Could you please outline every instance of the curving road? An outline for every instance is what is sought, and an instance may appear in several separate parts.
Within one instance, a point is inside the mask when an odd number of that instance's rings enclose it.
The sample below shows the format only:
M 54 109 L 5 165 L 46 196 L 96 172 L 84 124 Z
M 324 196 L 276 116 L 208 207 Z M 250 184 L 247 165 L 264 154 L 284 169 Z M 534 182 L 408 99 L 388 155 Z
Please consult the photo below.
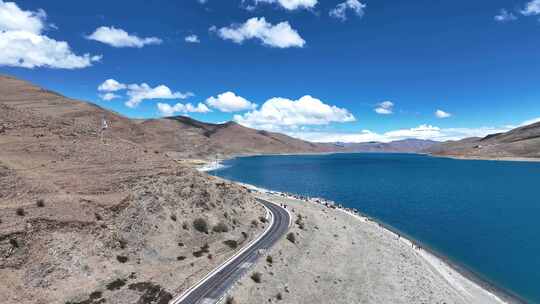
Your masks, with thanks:
M 238 253 L 218 268 L 210 273 L 197 284 L 168 303 L 170 304 L 211 304 L 216 303 L 222 298 L 225 293 L 255 262 L 264 250 L 268 249 L 287 232 L 290 222 L 290 215 L 285 209 L 277 205 L 261 199 L 257 199 L 260 203 L 266 207 L 270 214 L 270 226 L 266 228 L 262 235 L 245 247 Z

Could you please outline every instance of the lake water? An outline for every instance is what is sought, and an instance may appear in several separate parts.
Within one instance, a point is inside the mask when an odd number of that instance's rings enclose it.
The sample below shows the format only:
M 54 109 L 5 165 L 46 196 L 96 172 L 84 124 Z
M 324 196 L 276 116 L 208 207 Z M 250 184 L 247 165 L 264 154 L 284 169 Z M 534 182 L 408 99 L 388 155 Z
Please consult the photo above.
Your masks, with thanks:
M 332 154 L 334 155 L 270 156 L 243 157 L 225 161 L 226 167 L 210 173 L 224 178 L 251 184 L 268 189 L 330 199 L 348 207 L 356 208 L 363 213 L 379 220 L 413 238 L 495 285 L 508 290 L 533 303 L 540 303 L 540 163 L 456 160 L 409 154 Z

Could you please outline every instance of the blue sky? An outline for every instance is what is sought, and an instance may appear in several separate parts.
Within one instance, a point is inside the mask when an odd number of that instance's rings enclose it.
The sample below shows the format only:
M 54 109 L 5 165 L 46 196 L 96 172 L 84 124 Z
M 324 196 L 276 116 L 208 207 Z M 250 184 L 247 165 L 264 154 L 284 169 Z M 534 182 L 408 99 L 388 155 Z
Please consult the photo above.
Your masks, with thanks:
M 538 76 L 540 71 L 540 1 L 481 0 L 473 1 L 267 0 L 194 0 L 170 1 L 154 0 L 122 2 L 116 1 L 26 1 L 8 2 L 0 0 L 0 73 L 14 75 L 75 98 L 90 101 L 130 117 L 147 118 L 168 115 L 186 115 L 208 122 L 235 120 L 247 126 L 283 132 L 294 136 L 317 141 L 386 141 L 410 137 L 446 140 L 503 131 L 540 117 Z

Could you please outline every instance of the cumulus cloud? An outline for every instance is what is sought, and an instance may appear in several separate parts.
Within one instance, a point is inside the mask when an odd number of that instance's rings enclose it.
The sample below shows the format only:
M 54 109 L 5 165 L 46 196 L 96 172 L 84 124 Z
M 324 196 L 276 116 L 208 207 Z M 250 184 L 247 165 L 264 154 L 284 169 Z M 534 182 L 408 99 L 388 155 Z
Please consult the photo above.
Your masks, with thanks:
M 264 17 L 257 18 L 255 17 L 248 19 L 244 24 L 234 24 L 228 27 L 217 29 L 214 27 L 209 28 L 212 31 L 216 31 L 219 37 L 226 40 L 230 40 L 236 43 L 240 44 L 249 39 L 259 39 L 265 46 L 280 48 L 299 47 L 303 47 L 306 43 L 304 39 L 300 36 L 296 30 L 292 28 L 288 22 L 282 22 L 275 25 L 268 23 Z
M 517 18 L 513 13 L 509 12 L 505 9 L 501 9 L 498 14 L 494 17 L 494 20 L 498 22 L 507 22 L 516 20 Z
M 526 3 L 525 8 L 521 10 L 521 13 L 526 16 L 536 15 L 540 14 L 540 0 L 533 0 Z
M 327 104 L 319 100 L 308 95 L 296 100 L 292 100 L 284 98 L 272 98 L 268 100 L 261 106 L 259 110 L 254 110 L 241 115 L 235 115 L 233 119 L 237 122 L 245 126 L 254 128 L 274 131 L 278 131 L 296 129 L 303 126 L 318 125 L 325 125 L 336 122 L 350 122 L 355 121 L 355 117 L 346 109 Z
M 435 112 L 435 116 L 438 118 L 444 119 L 442 118 L 448 118 L 452 116 L 452 114 L 439 109 L 438 108 Z
M 126 96 L 130 98 L 126 101 L 125 105 L 131 108 L 137 107 L 143 100 L 154 99 L 186 99 L 195 95 L 190 92 L 183 93 L 179 92 L 174 92 L 168 87 L 164 85 L 159 85 L 155 87 L 152 87 L 145 83 L 139 84 L 126 84 L 119 82 L 114 79 L 108 79 L 98 86 L 98 92 L 104 92 L 104 94 L 98 94 L 104 100 L 110 100 L 122 97 L 121 96 L 112 92 L 126 91 Z
M 45 11 L 41 9 L 36 11 L 26 11 L 21 9 L 13 2 L 5 2 L 0 0 L 0 66 L 8 66 L 30 68 L 43 67 L 67 69 L 74 69 L 88 67 L 93 63 L 101 60 L 101 56 L 88 54 L 80 55 L 73 53 L 68 43 L 63 41 L 58 41 L 43 34 L 47 27 Z
M 222 112 L 236 112 L 248 110 L 254 110 L 257 106 L 257 105 L 240 96 L 238 96 L 234 93 L 229 91 L 218 95 L 217 97 L 212 96 L 206 100 L 206 104 L 211 107 L 217 109 Z
M 156 37 L 141 38 L 133 34 L 128 34 L 125 30 L 118 28 L 113 27 L 101 26 L 95 30 L 92 34 L 85 37 L 90 40 L 94 40 L 117 48 L 126 47 L 132 47 L 141 48 L 146 45 L 161 44 L 162 40 Z
M 163 85 L 159 85 L 153 88 L 145 83 L 139 84 L 131 84 L 127 86 L 128 89 L 126 94 L 130 97 L 128 101 L 124 104 L 131 108 L 137 107 L 143 100 L 154 99 L 186 99 L 190 97 L 194 96 L 194 94 L 190 92 L 183 93 L 179 92 L 174 92 L 170 90 L 167 86 Z
M 384 115 L 394 114 L 393 113 L 393 111 L 394 103 L 390 101 L 384 101 L 380 103 L 377 106 L 374 111 L 379 114 Z
M 252 1 L 247 0 L 243 0 L 243 4 L 249 2 L 254 4 L 255 6 L 261 3 L 276 4 L 280 5 L 282 7 L 287 10 L 305 9 L 309 9 L 315 7 L 318 2 L 317 0 L 250 0 Z M 247 8 L 252 8 L 253 6 L 248 4 Z
M 121 90 L 126 89 L 127 86 L 124 84 L 120 83 L 117 81 L 113 79 L 108 79 L 98 86 L 98 91 L 107 92 L 113 92 Z
M 178 113 L 182 114 L 193 113 L 206 113 L 211 111 L 206 105 L 202 103 L 198 103 L 198 105 L 194 106 L 190 103 L 184 104 L 180 103 L 176 103 L 176 104 L 172 106 L 168 104 L 164 103 L 158 103 L 157 106 L 159 113 L 163 116 L 173 116 Z
M 338 19 L 344 21 L 347 19 L 347 11 L 349 10 L 351 11 L 360 18 L 364 16 L 367 5 L 362 3 L 357 0 L 347 0 L 344 2 L 340 3 L 333 9 L 329 13 L 330 16 Z
M 15 2 L 5 2 L 0 0 L 0 31 L 22 31 L 39 34 L 45 29 L 46 14 L 44 10 L 40 9 L 34 12 L 21 10 Z
M 122 97 L 121 96 L 111 92 L 107 92 L 109 93 L 99 94 L 99 95 L 102 100 L 109 101 L 115 99 Z
M 198 36 L 193 34 L 194 35 L 189 35 L 185 37 L 185 42 L 192 43 L 200 43 L 199 37 Z

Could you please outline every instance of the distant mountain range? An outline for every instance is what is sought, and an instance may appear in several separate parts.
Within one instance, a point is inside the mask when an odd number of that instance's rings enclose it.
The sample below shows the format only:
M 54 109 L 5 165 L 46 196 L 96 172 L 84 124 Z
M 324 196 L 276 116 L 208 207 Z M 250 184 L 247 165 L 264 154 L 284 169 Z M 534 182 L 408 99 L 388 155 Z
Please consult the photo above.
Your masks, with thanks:
M 520 127 L 504 133 L 492 134 L 482 138 L 475 137 L 456 141 L 451 141 L 430 147 L 424 151 L 434 155 L 484 159 L 517 159 L 526 158 L 531 159 L 540 158 L 540 122 Z
M 334 143 L 343 149 L 343 150 L 353 152 L 376 152 L 399 153 L 417 153 L 425 150 L 440 143 L 436 141 L 417 139 L 404 139 L 386 143 L 378 142 L 354 143 Z

